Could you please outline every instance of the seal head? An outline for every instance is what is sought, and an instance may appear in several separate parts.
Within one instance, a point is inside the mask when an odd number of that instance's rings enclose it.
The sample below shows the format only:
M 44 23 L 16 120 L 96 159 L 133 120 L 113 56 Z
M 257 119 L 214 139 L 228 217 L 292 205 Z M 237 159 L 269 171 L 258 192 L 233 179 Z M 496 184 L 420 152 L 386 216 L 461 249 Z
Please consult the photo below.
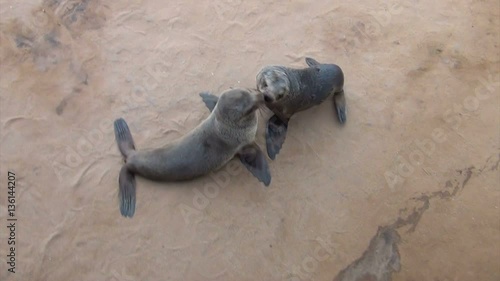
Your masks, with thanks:
M 281 99 L 290 92 L 290 81 L 285 70 L 278 67 L 269 66 L 263 68 L 258 74 L 256 79 L 257 81 L 257 89 L 264 95 L 264 99 L 266 103 L 272 103 L 277 101 Z

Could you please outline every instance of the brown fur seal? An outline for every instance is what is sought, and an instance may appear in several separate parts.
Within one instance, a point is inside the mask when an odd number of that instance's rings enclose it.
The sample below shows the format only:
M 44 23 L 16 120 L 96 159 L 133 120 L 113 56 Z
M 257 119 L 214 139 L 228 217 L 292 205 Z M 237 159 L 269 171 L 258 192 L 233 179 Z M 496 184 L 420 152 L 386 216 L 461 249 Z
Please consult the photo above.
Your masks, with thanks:
M 121 214 L 126 217 L 132 217 L 135 212 L 136 191 L 135 184 L 135 174 L 152 180 L 163 181 L 177 181 L 193 179 L 219 169 L 237 155 L 241 161 L 251 173 L 267 186 L 270 184 L 271 178 L 267 162 L 263 153 L 254 141 L 257 129 L 257 114 L 256 110 L 263 101 L 263 95 L 243 89 L 233 89 L 222 93 L 213 111 L 205 120 L 185 136 L 159 149 L 136 151 L 130 131 L 124 119 L 120 118 L 114 122 L 115 135 L 119 150 L 125 159 L 125 163 L 119 174 L 119 197 Z
M 334 64 L 322 64 L 311 58 L 306 58 L 305 60 L 309 68 L 295 69 L 282 66 L 268 66 L 263 68 L 258 74 L 256 78 L 258 90 L 263 93 L 266 105 L 275 115 L 270 118 L 267 123 L 266 136 L 267 151 L 270 158 L 274 159 L 279 152 L 285 139 L 289 120 L 293 114 L 310 108 L 320 104 L 332 95 L 338 118 L 341 124 L 345 123 L 346 119 L 346 103 L 343 90 L 344 82 L 344 76 L 340 67 Z

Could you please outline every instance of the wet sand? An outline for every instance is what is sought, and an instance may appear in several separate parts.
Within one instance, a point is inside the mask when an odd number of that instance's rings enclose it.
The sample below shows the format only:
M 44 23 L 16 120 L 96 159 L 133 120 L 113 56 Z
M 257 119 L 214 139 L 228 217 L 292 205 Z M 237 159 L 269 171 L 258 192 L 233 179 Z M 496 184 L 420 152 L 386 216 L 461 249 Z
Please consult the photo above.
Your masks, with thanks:
M 339 281 L 426 280 L 500 280 L 500 106 L 500 36 L 500 5 L 498 1 L 405 1 L 344 3 L 328 1 L 288 1 L 167 1 L 17 1 L 0 0 L 0 221 L 0 280 L 334 280 Z M 112 122 L 120 116 L 128 120 L 137 148 L 155 148 L 185 134 L 210 114 L 197 94 L 208 90 L 217 94 L 230 87 L 254 87 L 257 71 L 268 63 L 304 68 L 304 56 L 338 64 L 344 70 L 348 114 L 345 126 L 338 125 L 331 101 L 291 118 L 286 142 L 276 160 L 269 162 L 273 179 L 266 189 L 234 160 L 219 172 L 187 183 L 157 183 L 137 177 L 137 209 L 133 220 L 121 217 L 118 208 L 118 173 L 123 161 L 115 143 Z M 16 274 L 8 273 L 7 174 L 9 170 L 16 174 Z M 258 143 L 264 148 L 263 126 L 258 131 Z M 262 111 L 261 126 L 270 114 Z

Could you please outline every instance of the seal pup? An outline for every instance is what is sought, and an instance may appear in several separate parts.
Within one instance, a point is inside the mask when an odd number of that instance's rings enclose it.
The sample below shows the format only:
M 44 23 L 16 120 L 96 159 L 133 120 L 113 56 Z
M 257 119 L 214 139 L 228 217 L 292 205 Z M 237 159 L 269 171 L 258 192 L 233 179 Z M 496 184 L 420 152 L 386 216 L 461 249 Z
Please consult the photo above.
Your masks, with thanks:
M 267 152 L 270 158 L 274 160 L 276 156 L 279 152 L 285 140 L 289 121 L 292 115 L 299 112 L 320 104 L 333 94 L 333 99 L 337 114 L 338 119 L 341 124 L 346 123 L 346 102 L 343 89 L 344 83 L 344 76 L 340 66 L 333 64 L 322 64 L 312 58 L 306 57 L 307 68 L 299 69 L 290 68 L 282 66 L 266 66 L 259 72 L 256 78 L 257 85 L 257 89 L 264 94 L 265 104 L 274 114 L 267 122 L 266 135 L 266 140 Z
M 267 186 L 270 184 L 271 178 L 267 161 L 263 153 L 254 141 L 257 129 L 257 107 L 263 103 L 263 94 L 244 89 L 232 89 L 222 93 L 215 107 L 208 117 L 195 128 L 184 136 L 158 149 L 154 149 L 137 151 L 130 131 L 127 124 L 123 118 L 115 119 L 114 126 L 115 136 L 118 147 L 126 162 L 119 173 L 119 201 L 121 215 L 127 217 L 131 217 L 135 214 L 136 194 L 135 174 L 157 181 L 179 181 L 192 179 L 207 174 L 220 168 L 237 155 L 240 160 L 251 173 Z

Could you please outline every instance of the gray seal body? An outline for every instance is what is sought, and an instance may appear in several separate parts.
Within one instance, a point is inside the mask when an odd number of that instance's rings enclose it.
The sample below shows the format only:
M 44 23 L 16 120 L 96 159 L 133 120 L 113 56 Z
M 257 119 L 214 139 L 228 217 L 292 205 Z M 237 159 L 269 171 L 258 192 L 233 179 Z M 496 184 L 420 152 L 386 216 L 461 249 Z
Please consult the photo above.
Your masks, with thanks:
M 267 163 L 260 149 L 254 142 L 258 123 L 256 110 L 263 101 L 262 94 L 256 94 L 244 89 L 234 89 L 222 93 L 216 106 L 209 116 L 195 128 L 183 137 L 161 148 L 137 151 L 127 124 L 121 117 L 114 122 L 115 135 L 119 150 L 125 159 L 125 163 L 120 172 L 119 181 L 119 188 L 120 210 L 123 216 L 133 217 L 135 210 L 135 175 L 158 181 L 179 181 L 192 179 L 207 174 L 220 168 L 237 155 L 249 171 L 267 186 L 271 179 Z
M 258 90 L 263 93 L 266 106 L 275 114 L 267 121 L 266 138 L 267 151 L 270 158 L 274 159 L 279 152 L 285 139 L 289 120 L 295 113 L 306 110 L 312 107 L 320 104 L 332 96 L 338 119 L 341 124 L 345 123 L 346 119 L 346 104 L 343 87 L 344 87 L 344 75 L 342 70 L 337 64 L 322 64 L 311 58 L 306 58 L 305 60 L 309 67 L 301 69 L 292 68 L 281 66 L 266 66 L 259 72 L 256 78 Z

